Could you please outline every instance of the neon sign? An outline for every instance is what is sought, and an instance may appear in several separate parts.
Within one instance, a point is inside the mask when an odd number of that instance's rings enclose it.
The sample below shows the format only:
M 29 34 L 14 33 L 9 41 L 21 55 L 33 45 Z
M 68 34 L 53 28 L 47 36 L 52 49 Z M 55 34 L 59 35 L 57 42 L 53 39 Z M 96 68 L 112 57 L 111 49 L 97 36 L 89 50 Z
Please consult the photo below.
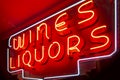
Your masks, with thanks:
M 7 50 L 7 70 L 11 73 L 19 72 L 22 71 L 22 77 L 26 79 L 47 79 L 56 78 L 67 77 L 76 76 L 80 75 L 79 61 L 86 60 L 101 58 L 106 58 L 111 56 L 116 52 L 117 44 L 116 46 L 117 40 L 117 8 L 116 3 L 117 5 L 117 0 L 114 1 L 115 9 L 113 8 L 115 10 L 114 17 L 109 17 L 109 20 L 107 17 L 103 17 L 103 16 L 107 16 L 103 13 L 102 9 L 98 8 L 101 6 L 95 7 L 95 2 L 92 0 L 82 0 L 52 15 L 32 25 L 27 28 L 20 31 L 10 36 L 8 43 L 9 48 Z M 110 24 L 108 20 L 114 21 Z M 27 75 L 27 73 L 31 74 L 31 76 Z

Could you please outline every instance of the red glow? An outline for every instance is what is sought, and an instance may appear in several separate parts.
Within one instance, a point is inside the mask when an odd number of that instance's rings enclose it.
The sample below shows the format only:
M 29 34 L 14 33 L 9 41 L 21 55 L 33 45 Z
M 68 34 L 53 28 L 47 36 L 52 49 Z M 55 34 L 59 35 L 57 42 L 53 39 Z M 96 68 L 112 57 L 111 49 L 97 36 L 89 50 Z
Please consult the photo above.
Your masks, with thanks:
M 60 18 L 68 14 L 66 13 L 61 14 L 56 20 L 55 23 L 55 28 L 56 30 L 61 32 L 67 29 L 67 26 L 64 26 L 67 24 L 65 23 L 67 22 L 63 21 L 59 23 L 57 23 Z
M 47 77 L 55 76 L 72 74 L 76 74 L 77 73 L 76 69 L 78 60 L 94 57 L 105 56 L 111 54 L 114 50 L 114 33 L 113 28 L 114 28 L 113 24 L 106 21 L 103 21 L 104 19 L 106 20 L 106 17 L 103 17 L 104 11 L 96 7 L 95 8 L 94 1 L 92 0 L 87 0 L 71 8 L 53 16 L 42 22 L 42 21 L 25 30 L 19 33 L 14 36 L 12 36 L 9 43 L 11 47 L 9 47 L 10 49 L 10 70 L 15 70 L 22 69 L 30 73 L 31 74 L 39 76 L 41 78 L 48 76 Z
M 17 66 L 19 69 L 20 65 L 20 55 L 18 55 L 18 66 Z
M 13 66 L 13 59 L 14 58 L 10 57 L 10 69 L 15 69 L 17 67 Z
M 60 44 L 58 42 L 54 42 L 49 46 L 48 53 L 48 54 L 51 59 L 60 60 L 62 58 L 64 57 L 59 55 L 62 55 L 60 54 L 61 48 Z M 51 50 L 52 46 L 54 45 L 57 44 L 58 50 L 57 48 L 57 53 L 56 53 L 55 52 L 55 49 L 53 47 L 52 51 Z M 52 52 L 52 54 L 54 53 L 56 54 L 53 56 L 54 55 L 52 55 L 51 56 L 51 52 Z
M 98 52 L 108 49 L 110 46 L 110 40 L 108 36 L 104 35 L 96 36 L 95 32 L 97 32 L 97 34 L 100 33 L 99 34 L 103 31 L 100 29 L 104 29 L 108 26 L 105 25 L 98 27 L 94 29 L 93 30 L 91 33 L 91 37 L 93 38 L 92 41 L 95 40 L 93 41 L 98 43 L 99 42 L 103 42 L 104 38 L 105 40 L 105 41 L 103 45 L 97 46 L 90 48 L 91 51 Z M 98 31 L 99 29 L 99 32 Z
M 58 33 L 58 34 L 62 35 L 66 35 L 70 33 L 70 31 L 68 27 L 68 22 L 67 21 L 69 17 L 68 13 L 66 12 L 61 14 L 57 17 L 57 18 L 55 22 L 55 28 Z
M 31 44 L 32 40 L 32 33 L 30 29 L 29 32 L 29 38 L 31 40 L 29 40 Z
M 41 53 L 42 57 L 39 59 L 37 58 L 38 54 L 37 56 L 38 52 L 37 54 L 37 49 L 34 50 L 35 56 L 35 61 L 45 63 L 47 61 L 44 60 L 45 56 L 44 58 L 45 55 L 44 50 L 44 46 L 42 46 L 42 53 L 41 51 L 42 55 Z
M 20 37 L 19 35 L 17 39 L 14 38 L 13 41 L 13 49 L 16 50 L 17 50 L 24 47 L 25 41 L 25 34 L 23 34 L 21 39 L 21 35 Z M 17 48 L 16 46 L 17 44 Z
M 31 67 L 30 62 L 31 64 L 31 57 L 32 59 L 31 52 L 29 51 L 25 51 L 25 53 L 23 53 L 22 60 L 24 65 L 29 66 L 27 67 Z M 27 59 L 26 54 L 30 55 L 29 56 L 28 61 L 26 63 L 25 60 Z
M 79 36 L 75 35 L 68 37 L 67 42 L 67 53 L 70 57 L 71 56 L 73 52 L 80 52 L 80 48 L 79 50 L 78 45 L 81 43 L 80 40 Z M 69 43 L 70 45 L 70 39 L 72 38 L 77 38 L 77 44 L 73 45 L 75 46 L 70 47 Z M 70 55 L 70 53 L 71 53 L 71 54 Z
M 94 7 L 94 3 L 93 0 L 89 0 L 87 1 L 81 5 L 80 5 L 78 9 L 78 14 L 79 12 L 78 16 L 81 20 L 77 23 L 81 26 L 83 27 L 79 27 L 80 29 L 83 28 L 87 27 L 93 24 L 93 22 L 94 24 L 97 18 L 96 15 L 97 15 L 94 10 L 88 10 Z
M 47 30 L 48 27 L 46 23 L 41 23 L 37 28 L 37 40 L 39 40 L 39 30 L 40 31 L 42 26 L 46 27 L 45 28 L 45 35 L 47 39 L 49 39 L 48 34 L 48 30 L 47 32 L 48 28 Z M 42 34 L 42 30 L 40 33 L 41 34 Z

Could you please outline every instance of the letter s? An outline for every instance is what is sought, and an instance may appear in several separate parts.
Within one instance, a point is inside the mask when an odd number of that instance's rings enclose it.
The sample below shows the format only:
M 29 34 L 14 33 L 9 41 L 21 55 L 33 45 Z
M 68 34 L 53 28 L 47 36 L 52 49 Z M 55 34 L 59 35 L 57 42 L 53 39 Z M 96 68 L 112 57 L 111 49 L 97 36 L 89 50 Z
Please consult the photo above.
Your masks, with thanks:
M 85 28 L 95 23 L 97 19 L 97 15 L 95 11 L 96 10 L 89 10 L 94 7 L 94 5 L 93 0 L 90 0 L 80 5 L 78 9 L 78 14 L 79 12 L 78 16 L 80 19 L 80 21 L 78 23 L 80 27 L 78 28 L 81 29 Z
M 107 26 L 105 25 L 98 27 L 92 30 L 92 32 L 91 32 L 91 40 L 92 40 L 92 42 L 96 42 L 99 43 L 99 44 L 95 44 L 95 46 L 94 47 L 92 47 L 90 49 L 92 52 L 100 52 L 100 51 L 103 51 L 107 49 L 110 47 L 110 44 L 111 44 L 110 41 L 109 37 L 107 35 L 98 35 L 98 34 L 101 34 L 102 32 L 104 32 Z M 100 45 L 99 45 L 100 44 Z

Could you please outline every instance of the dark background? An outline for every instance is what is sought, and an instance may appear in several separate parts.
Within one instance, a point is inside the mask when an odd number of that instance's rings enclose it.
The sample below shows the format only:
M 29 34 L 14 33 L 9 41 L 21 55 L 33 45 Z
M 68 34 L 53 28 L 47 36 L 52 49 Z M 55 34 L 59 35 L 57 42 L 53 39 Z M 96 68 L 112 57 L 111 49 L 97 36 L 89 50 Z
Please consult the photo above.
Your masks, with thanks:
M 0 80 L 18 80 L 17 75 L 13 75 L 7 72 L 6 67 L 7 63 L 6 59 L 7 60 L 6 56 L 7 52 L 6 52 L 8 40 L 9 35 L 13 34 L 13 33 L 18 31 L 24 28 L 26 27 L 24 26 L 30 25 L 30 24 L 35 22 L 40 19 L 40 18 L 36 17 L 41 14 L 41 18 L 50 14 L 47 14 L 46 12 L 49 10 L 44 8 L 47 6 L 48 7 L 50 6 L 52 8 L 54 7 L 50 5 L 56 5 L 60 7 L 61 8 L 55 9 L 54 8 L 53 12 L 51 10 L 50 13 L 51 15 L 55 11 L 58 10 L 63 7 L 64 7 L 65 4 L 67 4 L 66 6 L 77 1 L 71 0 L 62 1 L 58 0 L 58 1 L 53 0 L 52 2 L 49 2 L 49 0 L 45 0 L 48 1 L 49 5 L 46 2 L 42 7 L 42 8 L 37 8 L 35 7 L 36 3 L 38 6 L 37 2 L 33 4 L 32 3 L 27 4 L 28 7 L 23 7 L 26 6 L 27 0 L 26 2 L 22 1 L 19 1 L 22 3 L 16 2 L 14 0 L 11 2 L 7 0 L 0 2 Z M 96 64 L 96 68 L 94 69 L 89 70 L 91 71 L 86 72 L 86 74 L 81 76 L 68 78 L 64 79 L 60 79 L 63 80 L 120 80 L 120 53 L 119 49 L 120 49 L 119 43 L 120 45 L 119 39 L 120 41 L 120 26 L 119 22 L 120 16 L 119 17 L 120 9 L 119 11 L 120 1 L 118 0 L 118 50 L 116 54 L 111 57 L 107 59 L 101 60 L 95 62 Z M 34 6 L 31 8 L 35 9 L 34 8 L 37 9 L 33 11 L 33 12 L 29 10 L 30 6 Z M 21 7 L 20 6 L 19 8 L 20 4 L 23 4 L 24 2 L 24 4 L 21 9 Z M 59 5 L 60 2 L 63 5 Z M 44 12 L 46 15 L 42 15 Z M 27 16 L 24 16 L 28 14 L 31 14 Z M 86 64 L 86 66 L 87 66 L 89 67 L 90 66 Z M 39 9 L 42 11 L 40 13 Z M 23 11 L 25 13 L 22 13 Z M 22 16 L 18 16 L 21 15 L 22 14 Z M 12 8 L 15 7 L 17 8 Z M 20 8 L 21 10 L 19 11 Z M 19 5 L 17 5 L 18 3 Z M 33 15 L 35 16 L 32 16 Z

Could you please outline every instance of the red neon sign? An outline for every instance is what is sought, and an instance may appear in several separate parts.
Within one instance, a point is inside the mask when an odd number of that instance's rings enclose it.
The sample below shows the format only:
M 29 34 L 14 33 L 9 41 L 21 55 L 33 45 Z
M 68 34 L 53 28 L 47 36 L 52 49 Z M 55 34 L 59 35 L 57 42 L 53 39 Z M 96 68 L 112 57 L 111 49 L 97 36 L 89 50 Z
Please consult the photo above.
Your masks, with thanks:
M 83 60 L 87 60 L 99 58 L 104 58 L 112 56 L 116 51 L 116 41 L 117 43 L 116 34 L 116 29 L 117 31 L 116 24 L 116 16 L 113 18 L 109 17 L 109 19 L 106 17 L 102 17 L 107 15 L 103 13 L 102 8 L 98 8 L 101 6 L 95 7 L 95 2 L 92 0 L 87 0 L 85 1 L 83 0 L 68 7 L 61 11 L 46 19 L 36 23 L 29 27 L 19 32 L 12 35 L 9 39 L 8 46 L 9 46 L 8 51 L 8 71 L 12 73 L 20 71 L 22 71 L 22 77 L 25 78 L 30 79 L 28 78 L 34 79 L 38 79 L 36 78 L 43 79 L 49 79 L 54 78 L 65 77 L 76 76 L 80 74 L 79 67 L 79 61 Z M 113 4 L 115 5 L 115 11 L 114 15 L 118 15 L 116 13 L 116 0 Z M 108 23 L 110 22 L 106 20 L 113 20 L 113 23 Z M 25 75 L 25 73 L 27 73 L 31 74 L 31 76 Z

